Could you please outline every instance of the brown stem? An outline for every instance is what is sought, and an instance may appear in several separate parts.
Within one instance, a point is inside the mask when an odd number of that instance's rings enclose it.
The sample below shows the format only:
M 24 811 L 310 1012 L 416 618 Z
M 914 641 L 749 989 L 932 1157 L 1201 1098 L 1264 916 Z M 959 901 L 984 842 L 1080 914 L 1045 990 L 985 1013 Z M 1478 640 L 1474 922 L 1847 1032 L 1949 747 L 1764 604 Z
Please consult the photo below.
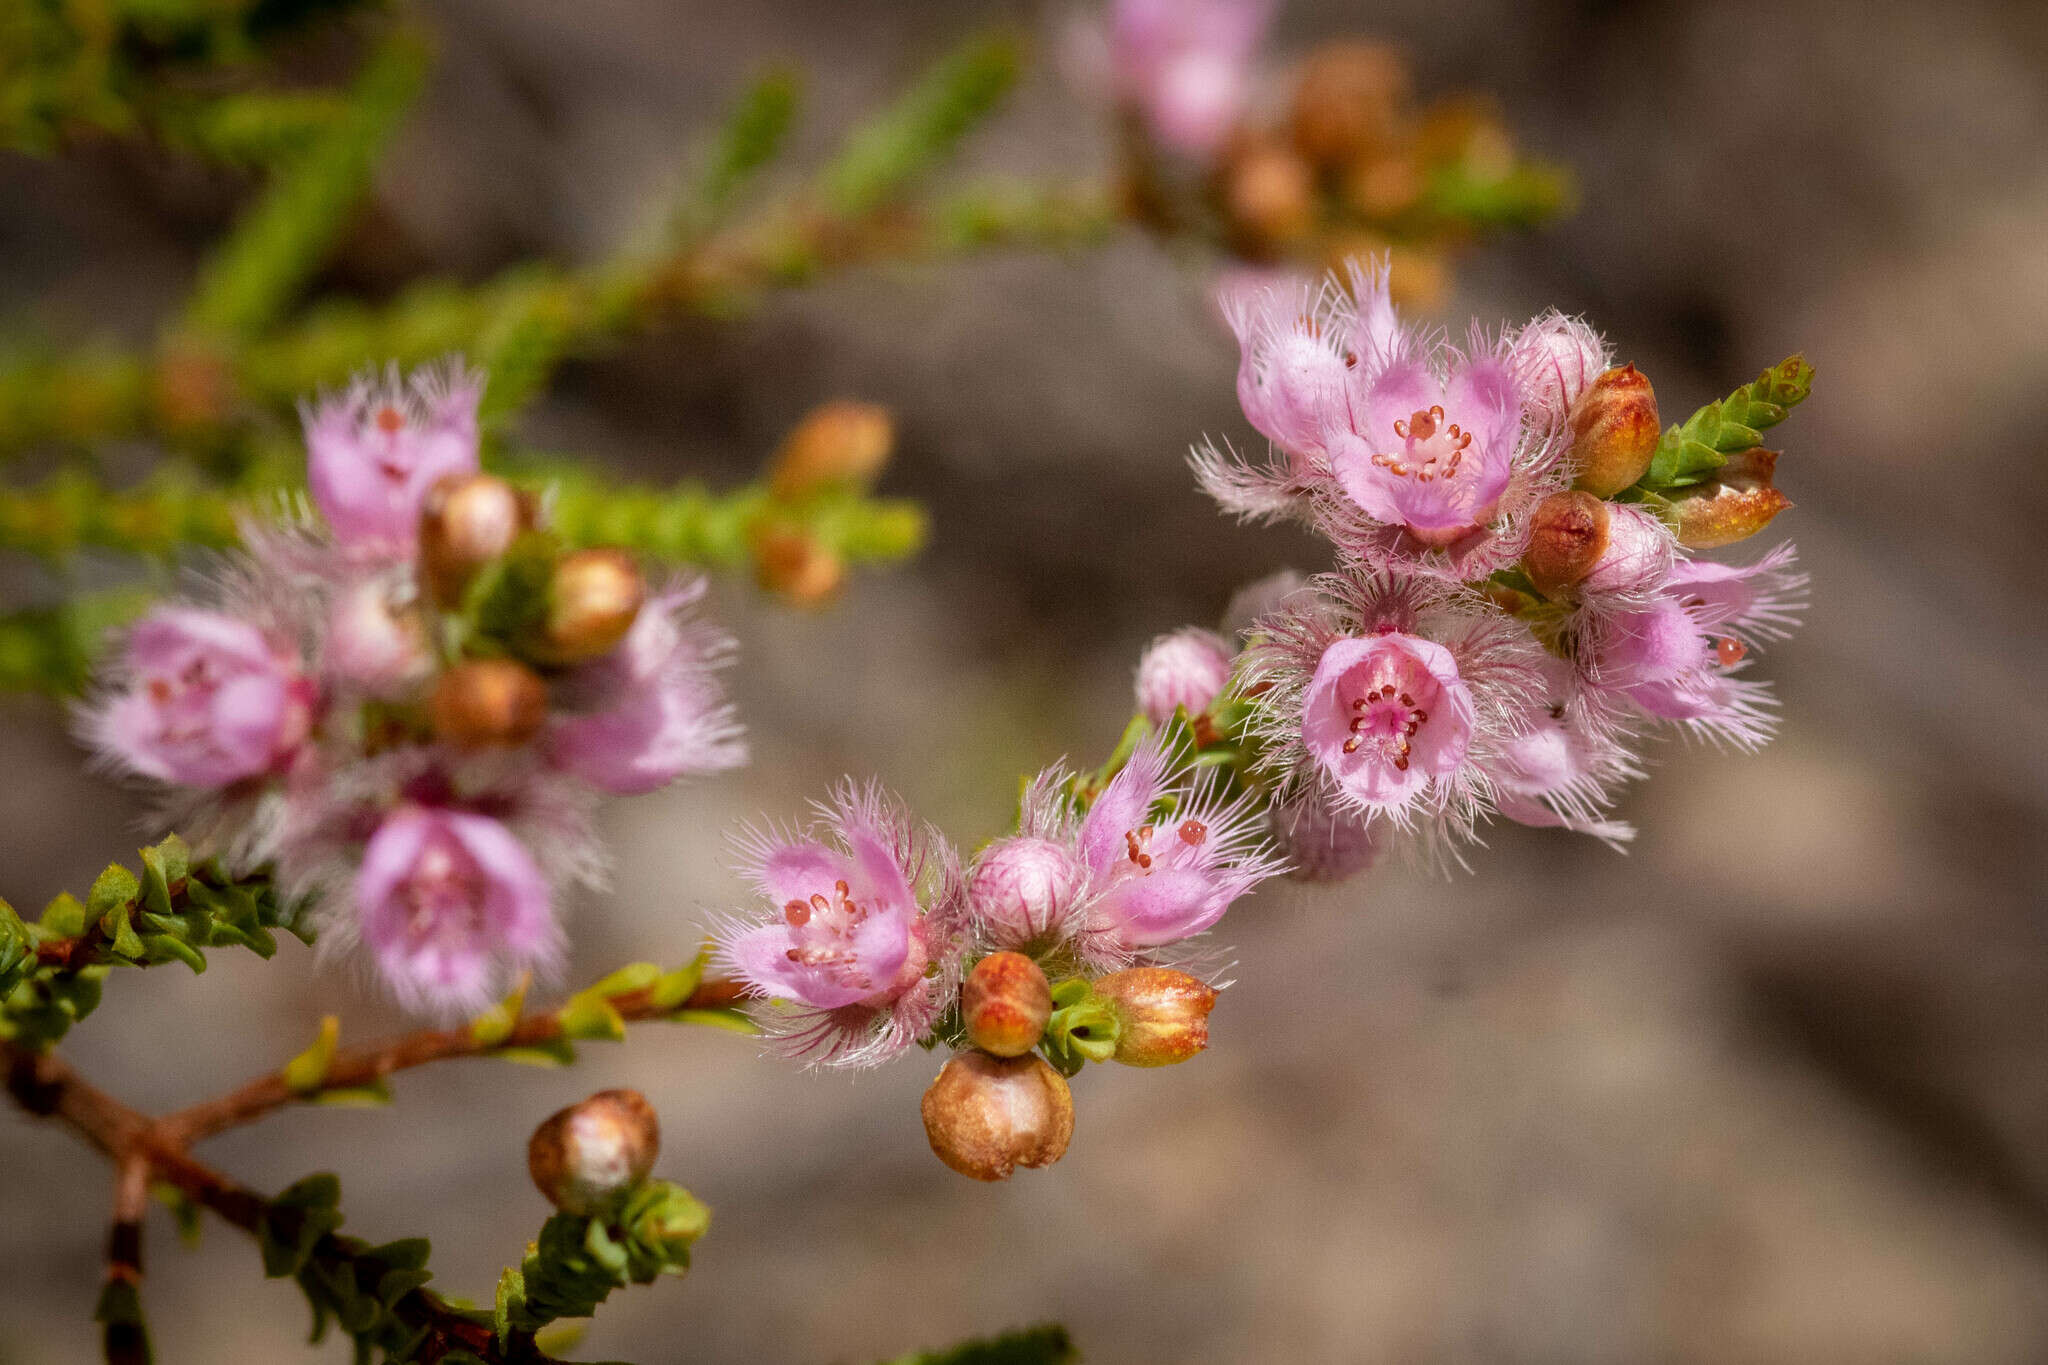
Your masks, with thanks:
M 562 1024 L 556 1011 L 523 1016 L 502 1043 L 480 1044 L 469 1028 L 421 1030 L 336 1053 L 323 1080 L 322 1089 L 349 1089 L 370 1086 L 398 1071 L 445 1059 L 485 1055 L 503 1048 L 528 1048 L 550 1044 L 562 1035 Z M 182 1147 L 310 1097 L 292 1089 L 280 1071 L 266 1074 L 221 1095 L 166 1116 L 161 1125 L 163 1134 Z M 715 978 L 702 982 L 683 1005 L 656 1005 L 646 989 L 611 997 L 610 1003 L 628 1022 L 664 1016 L 679 1008 L 707 1009 L 728 1006 L 739 998 L 740 988 L 733 982 Z
M 143 1275 L 142 1252 L 143 1222 L 147 1207 L 150 1162 L 140 1152 L 133 1152 L 119 1159 L 115 1182 L 113 1219 L 108 1238 L 106 1282 L 110 1296 L 118 1286 L 138 1294 Z M 104 1311 L 103 1355 L 106 1365 L 147 1365 L 152 1356 L 147 1332 L 142 1320 L 119 1315 L 107 1316 Z

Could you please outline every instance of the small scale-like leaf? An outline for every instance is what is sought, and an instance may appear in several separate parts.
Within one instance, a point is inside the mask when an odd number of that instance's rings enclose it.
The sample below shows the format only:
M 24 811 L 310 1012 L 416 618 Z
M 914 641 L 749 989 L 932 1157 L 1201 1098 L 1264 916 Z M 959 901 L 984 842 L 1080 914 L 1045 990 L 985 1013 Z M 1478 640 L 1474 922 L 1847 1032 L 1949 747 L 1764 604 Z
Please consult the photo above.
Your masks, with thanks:
M 282 1070 L 284 1082 L 296 1095 L 310 1096 L 321 1090 L 337 1050 L 340 1024 L 337 1015 L 323 1016 L 318 1036 L 309 1048 L 289 1061 Z
M 685 1009 L 676 1011 L 666 1017 L 676 1023 L 711 1027 L 742 1035 L 751 1035 L 758 1032 L 758 1028 L 748 1016 L 737 1010 L 720 1008 L 716 1009 Z

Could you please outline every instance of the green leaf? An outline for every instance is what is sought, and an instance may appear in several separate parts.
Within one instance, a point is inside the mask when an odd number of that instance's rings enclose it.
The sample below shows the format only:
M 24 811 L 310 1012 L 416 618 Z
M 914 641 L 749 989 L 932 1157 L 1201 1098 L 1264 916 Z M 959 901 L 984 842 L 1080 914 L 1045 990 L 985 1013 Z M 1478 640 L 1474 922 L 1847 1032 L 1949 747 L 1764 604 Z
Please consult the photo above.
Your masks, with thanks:
M 573 997 L 557 1012 L 564 1039 L 617 1041 L 625 1039 L 626 1031 L 624 1019 L 610 1001 L 599 995 L 584 991 Z
M 478 1045 L 485 1048 L 497 1048 L 509 1038 L 523 1012 L 525 998 L 531 983 L 531 974 L 523 971 L 512 991 L 503 999 L 480 1014 L 471 1024 L 471 1036 Z
M 86 900 L 86 910 L 91 917 L 98 919 L 117 909 L 124 913 L 141 893 L 141 886 L 133 873 L 119 864 L 111 864 L 95 880 Z
M 649 988 L 649 1002 L 655 1009 L 666 1011 L 680 1006 L 692 996 L 701 982 L 708 954 L 701 952 L 696 959 L 682 967 L 662 974 Z
M 676 1011 L 666 1017 L 676 1023 L 707 1026 L 742 1035 L 752 1035 L 758 1032 L 758 1027 L 747 1015 L 736 1009 L 721 1008 L 717 1009 L 685 1009 Z
M 288 1088 L 301 1097 L 314 1095 L 321 1090 L 338 1048 L 340 1022 L 337 1015 L 323 1016 L 317 1038 L 309 1048 L 289 1061 L 282 1070 L 282 1077 Z
M 585 989 L 581 994 L 610 998 L 630 994 L 650 986 L 663 975 L 663 969 L 656 963 L 638 962 L 619 968 Z
M 1684 422 L 1669 429 L 1662 438 L 1645 475 L 1630 492 L 1654 494 L 1707 481 L 1732 456 L 1755 448 L 1761 440 L 1761 432 L 1781 422 L 1810 394 L 1814 371 L 1801 355 L 1793 355 L 1723 399 L 1705 405 Z
M 905 1355 L 883 1363 L 887 1365 L 1071 1365 L 1080 1358 L 1066 1330 L 1056 1325 L 1044 1325 L 1002 1335 L 968 1342 L 942 1350 Z
M 576 1061 L 576 1053 L 573 1045 L 567 1038 L 557 1037 L 532 1046 L 500 1047 L 492 1053 L 493 1057 L 514 1063 L 544 1068 L 568 1067 Z
M 365 1108 L 386 1106 L 392 1101 L 392 1095 L 387 1082 L 381 1076 L 371 1084 L 353 1087 L 324 1088 L 309 1096 L 313 1103 L 336 1107 Z
M 59 894 L 48 903 L 39 919 L 38 926 L 45 938 L 76 938 L 84 933 L 90 918 L 87 908 L 68 892 Z
M 974 39 L 940 60 L 894 104 L 856 130 L 821 178 L 827 208 L 848 218 L 868 213 L 894 197 L 913 176 L 947 158 L 967 131 L 993 111 L 1016 80 L 1022 59 L 1016 39 L 1000 34 Z

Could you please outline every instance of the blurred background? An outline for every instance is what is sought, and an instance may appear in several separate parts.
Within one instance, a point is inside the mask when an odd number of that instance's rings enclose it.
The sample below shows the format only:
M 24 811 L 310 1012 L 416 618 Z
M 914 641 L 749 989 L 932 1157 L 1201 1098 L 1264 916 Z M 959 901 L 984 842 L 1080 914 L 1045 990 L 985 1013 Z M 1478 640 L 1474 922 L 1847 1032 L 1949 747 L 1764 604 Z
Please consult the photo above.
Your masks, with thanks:
M 352 1232 L 433 1236 L 441 1286 L 481 1298 L 547 1211 L 523 1173 L 524 1134 L 546 1113 L 603 1085 L 643 1088 L 663 1115 L 662 1166 L 717 1212 L 689 1279 L 615 1297 L 578 1353 L 650 1361 L 858 1362 L 1035 1320 L 1066 1322 L 1091 1361 L 2032 1362 L 2048 1353 L 2048 658 L 2035 560 L 2048 499 L 2048 11 L 2036 4 L 1291 2 L 1268 51 L 1366 32 L 1406 50 L 1420 90 L 1490 90 L 1526 148 L 1576 169 L 1578 215 L 1464 257 L 1441 316 L 1503 322 L 1551 305 L 1589 314 L 1654 381 L 1670 420 L 1802 348 L 1820 370 L 1814 396 L 1783 431 L 1779 484 L 1798 505 L 1765 538 L 1795 537 L 1815 582 L 1808 627 L 1763 662 L 1784 700 L 1783 737 L 1755 758 L 1668 743 L 1621 811 L 1643 831 L 1628 857 L 1560 834 L 1501 827 L 1450 881 L 1390 865 L 1348 887 L 1264 891 L 1223 926 L 1240 962 L 1204 1058 L 1174 1071 L 1089 1070 L 1067 1160 L 998 1188 L 971 1185 L 930 1158 L 916 1108 L 936 1064 L 920 1055 L 857 1079 L 800 1075 L 723 1032 L 645 1027 L 565 1073 L 468 1062 L 402 1076 L 388 1110 L 291 1112 L 215 1140 L 205 1154 L 261 1189 L 336 1170 Z M 909 567 L 858 576 L 830 609 L 807 613 L 722 581 L 756 762 L 737 776 L 615 805 L 616 890 L 575 906 L 573 982 L 637 957 L 679 958 L 739 884 L 722 869 L 722 831 L 757 812 L 791 815 L 841 773 L 878 775 L 968 846 L 1005 824 L 1021 771 L 1106 750 L 1129 711 L 1129 669 L 1151 635 L 1215 617 L 1239 582 L 1319 558 L 1306 538 L 1229 525 L 1196 493 L 1181 457 L 1204 433 L 1248 440 L 1203 269 L 1129 230 L 1101 249 L 853 271 L 733 322 L 681 321 L 565 371 L 520 434 L 637 476 L 742 481 L 810 405 L 840 395 L 888 403 L 902 435 L 884 490 L 928 502 L 933 542 Z M 1047 57 L 966 153 L 972 168 L 1030 173 L 1107 164 L 1104 121 L 1052 62 L 1058 15 L 985 4 L 844 0 L 717 6 L 641 0 L 431 0 L 440 61 L 327 285 L 373 291 L 423 270 L 473 277 L 526 255 L 573 260 L 615 241 L 691 137 L 771 58 L 808 70 L 815 140 L 980 21 L 1024 17 Z M 50 161 L 0 156 L 0 316 L 65 337 L 145 337 L 182 294 L 234 196 L 118 145 Z M 369 988 L 290 944 L 272 964 L 220 952 L 204 979 L 167 969 L 124 980 L 65 1050 L 86 1074 L 145 1109 L 171 1108 L 278 1064 L 332 1011 L 358 1041 L 403 1023 Z M 0 1120 L 0 1362 L 89 1360 L 109 1188 L 98 1155 L 9 1111 Z M 82 769 L 52 702 L 0 701 L 0 895 L 34 907 L 135 845 L 140 805 Z M 153 1225 L 147 1293 L 162 1361 L 344 1360 L 343 1341 L 303 1353 L 304 1304 L 228 1229 L 182 1249 Z

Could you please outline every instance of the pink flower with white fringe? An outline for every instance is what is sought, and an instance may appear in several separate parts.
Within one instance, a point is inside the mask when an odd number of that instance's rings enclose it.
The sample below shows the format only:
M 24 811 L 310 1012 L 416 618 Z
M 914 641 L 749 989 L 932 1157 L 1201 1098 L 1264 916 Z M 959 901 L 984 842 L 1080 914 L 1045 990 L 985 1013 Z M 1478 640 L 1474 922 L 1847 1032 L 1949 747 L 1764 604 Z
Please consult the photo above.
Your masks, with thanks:
M 1775 723 L 1768 683 L 1737 677 L 1757 644 L 1786 637 L 1795 626 L 1805 598 L 1806 576 L 1793 570 L 1797 552 L 1787 543 L 1777 547 L 1754 565 L 1733 566 L 1695 559 L 1675 562 L 1658 595 L 1644 609 L 1616 614 L 1599 632 L 1586 674 L 1591 685 L 1623 695 L 1651 717 L 1682 723 L 1697 734 L 1749 750 L 1769 740 Z
M 1118 99 L 1143 117 L 1155 138 L 1172 151 L 1204 159 L 1217 151 L 1242 114 L 1250 83 L 1252 58 L 1275 8 L 1275 0 L 1114 0 L 1110 14 L 1109 63 Z
M 767 901 L 771 919 L 731 923 L 717 934 L 719 959 L 756 996 L 769 1001 L 757 1015 L 777 1052 L 818 1064 L 862 1067 L 880 1063 L 927 1035 L 957 994 L 965 913 L 957 855 L 936 829 L 915 822 L 898 802 L 875 786 L 859 788 L 849 782 L 818 806 L 819 820 L 806 832 L 750 831 L 737 840 L 742 869 Z
M 1572 407 L 1602 372 L 1613 364 L 1612 354 L 1601 335 L 1583 320 L 1551 310 L 1513 332 L 1507 344 L 1508 364 L 1522 389 L 1531 412 L 1546 424 L 1562 427 L 1569 419 Z
M 249 622 L 217 612 L 176 605 L 157 608 L 129 630 L 121 656 L 119 689 L 104 694 L 83 713 L 81 729 L 102 760 L 120 769 L 180 786 L 215 788 L 282 770 L 309 733 L 318 696 L 317 685 L 303 672 L 303 661 Z
M 380 376 L 360 376 L 344 392 L 301 407 L 308 452 L 308 484 L 312 499 L 327 520 L 338 546 L 373 557 L 410 560 L 416 551 L 419 516 L 428 491 L 441 478 L 478 469 L 477 405 L 483 388 L 483 377 L 455 363 L 419 370 L 402 381 L 395 366 Z
M 682 776 L 726 770 L 744 763 L 746 752 L 736 715 L 714 673 L 733 655 L 732 639 L 698 614 L 707 586 L 701 578 L 649 598 L 617 650 L 569 674 L 557 689 L 570 712 L 551 723 L 547 747 L 555 764 L 603 791 L 635 795 L 655 790 Z
M 1504 743 L 1499 758 L 1490 768 L 1496 807 L 1503 817 L 1531 827 L 1558 827 L 1599 838 L 1616 847 L 1634 838 L 1633 826 L 1607 817 L 1620 784 L 1643 775 L 1614 720 L 1596 694 L 1587 694 L 1568 665 L 1547 655 L 1541 662 L 1549 707 L 1536 715 L 1530 729 Z
M 1274 805 L 1270 818 L 1274 837 L 1288 864 L 1290 879 L 1314 883 L 1331 883 L 1345 880 L 1368 871 L 1377 860 L 1384 842 L 1369 817 L 1354 809 L 1333 807 L 1319 792 L 1311 792 L 1306 798 Z
M 466 1013 L 482 1006 L 503 990 L 518 970 L 550 964 L 561 952 L 561 937 L 552 915 L 548 883 L 525 846 L 503 824 L 482 815 L 452 809 L 406 806 L 385 817 L 365 846 L 353 890 L 359 933 L 382 977 L 409 1008 L 444 1014 Z
M 1541 700 L 1541 651 L 1525 628 L 1477 600 L 1432 579 L 1342 572 L 1315 580 L 1316 596 L 1300 598 L 1254 624 L 1242 666 L 1242 687 L 1259 702 L 1248 725 L 1284 805 L 1320 801 L 1334 810 L 1424 827 L 1425 834 L 1469 836 L 1492 787 L 1489 775 L 1511 739 L 1527 731 Z

